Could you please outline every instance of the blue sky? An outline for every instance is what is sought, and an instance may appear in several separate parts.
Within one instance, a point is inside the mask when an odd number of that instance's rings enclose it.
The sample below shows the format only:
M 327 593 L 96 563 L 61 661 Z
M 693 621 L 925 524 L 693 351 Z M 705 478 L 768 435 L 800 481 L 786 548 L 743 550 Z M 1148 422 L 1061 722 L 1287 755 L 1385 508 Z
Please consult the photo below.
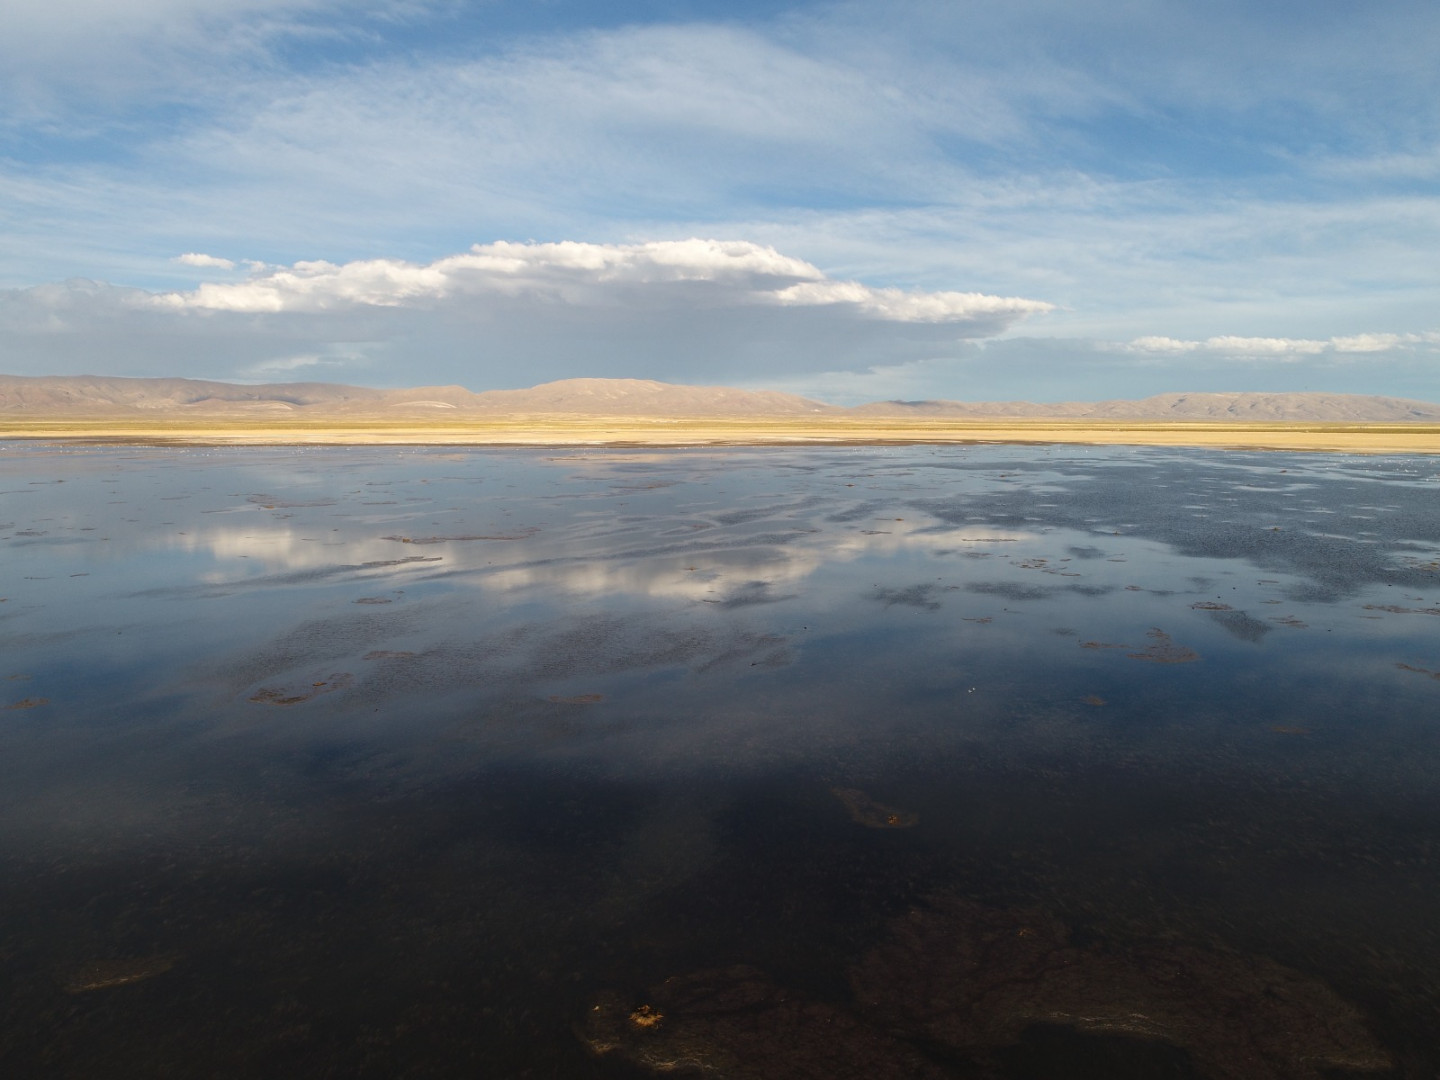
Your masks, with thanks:
M 1440 4 L 1413 2 L 1108 0 L 915 3 L 612 3 L 407 0 L 9 0 L 0 52 L 0 370 L 21 374 L 82 373 L 503 387 L 584 374 L 788 389 L 842 402 L 898 397 L 1089 399 L 1182 390 L 1322 390 L 1440 398 Z

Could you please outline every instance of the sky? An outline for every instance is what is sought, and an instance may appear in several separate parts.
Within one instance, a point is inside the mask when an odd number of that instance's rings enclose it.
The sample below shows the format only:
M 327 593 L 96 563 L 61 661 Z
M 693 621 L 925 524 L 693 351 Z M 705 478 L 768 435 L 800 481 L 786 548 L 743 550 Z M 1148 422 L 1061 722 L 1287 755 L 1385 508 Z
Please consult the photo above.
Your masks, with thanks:
M 506 388 L 583 375 L 786 390 L 844 404 L 883 399 L 1090 400 L 1178 391 L 1324 391 L 1440 399 L 1440 10 L 1435 0 L 977 0 L 766 3 L 740 0 L 5 0 L 0 47 L 0 372 Z

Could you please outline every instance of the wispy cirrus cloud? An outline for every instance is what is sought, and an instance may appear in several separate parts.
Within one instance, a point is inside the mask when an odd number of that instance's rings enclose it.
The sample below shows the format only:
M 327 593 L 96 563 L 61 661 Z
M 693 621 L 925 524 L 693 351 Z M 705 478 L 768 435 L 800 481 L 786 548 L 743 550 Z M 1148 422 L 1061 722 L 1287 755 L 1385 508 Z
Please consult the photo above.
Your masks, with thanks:
M 232 94 L 258 73 L 275 73 L 282 52 L 295 46 L 363 40 L 385 24 L 421 17 L 441 6 L 433 0 L 7 0 L 0 43 L 0 87 L 7 99 L 7 114 L 0 126 L 29 119 L 46 123 L 81 120 L 86 129 L 132 107 L 181 102 L 193 107 L 210 105 L 212 99 Z

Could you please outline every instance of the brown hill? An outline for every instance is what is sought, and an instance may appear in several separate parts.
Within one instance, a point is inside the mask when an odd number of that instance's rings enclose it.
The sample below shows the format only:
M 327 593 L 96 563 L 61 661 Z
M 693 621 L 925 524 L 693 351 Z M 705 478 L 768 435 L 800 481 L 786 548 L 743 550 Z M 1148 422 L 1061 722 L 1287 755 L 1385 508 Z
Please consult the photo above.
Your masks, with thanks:
M 205 416 L 214 418 L 270 415 L 297 418 L 492 416 L 539 415 L 723 418 L 820 416 L 946 418 L 1035 418 L 1121 420 L 1348 422 L 1440 422 L 1440 405 L 1391 397 L 1316 393 L 1172 393 L 1135 400 L 1052 403 L 1015 402 L 901 401 L 879 402 L 846 409 L 786 393 L 669 384 L 650 380 L 583 378 L 550 382 L 527 389 L 473 392 L 457 385 L 388 390 L 324 383 L 239 384 L 178 378 L 155 379 L 85 376 L 26 377 L 0 375 L 0 414 L 69 417 Z
M 664 416 L 789 416 L 844 413 L 842 408 L 795 395 L 771 391 L 753 391 L 723 387 L 701 387 L 669 384 L 652 380 L 579 378 L 546 383 L 526 390 L 489 391 L 476 395 L 478 408 L 516 413 L 568 413 L 588 415 Z
M 1169 393 L 1137 400 L 1115 399 L 1098 402 L 1035 403 L 1027 402 L 890 401 L 863 405 L 850 410 L 854 414 L 879 416 L 940 418 L 993 418 L 997 417 L 1120 420 L 1345 422 L 1440 422 L 1440 405 L 1416 400 L 1381 396 L 1305 392 L 1283 393 L 1234 392 L 1230 393 Z
M 0 412 L 97 417 L 143 414 L 223 415 L 368 416 L 562 414 L 628 416 L 790 416 L 844 411 L 832 406 L 790 394 L 719 387 L 694 387 L 631 379 L 569 379 L 520 390 L 501 390 L 475 393 L 457 385 L 388 390 L 324 383 L 242 385 L 180 378 L 153 379 L 82 376 L 32 377 L 0 375 Z
M 0 412 L 22 412 L 59 415 L 108 415 L 138 412 L 151 413 L 221 406 L 254 407 L 283 411 L 314 406 L 338 407 L 352 402 L 370 400 L 384 391 L 325 383 L 299 383 L 250 386 L 180 378 L 141 378 L 78 376 L 25 377 L 0 375 Z
M 1109 401 L 1098 403 L 1086 416 L 1096 418 L 1156 417 L 1181 419 L 1387 422 L 1440 420 L 1440 405 L 1416 400 L 1383 396 L 1338 394 L 1315 392 L 1288 393 L 1203 393 L 1159 395 L 1137 401 Z

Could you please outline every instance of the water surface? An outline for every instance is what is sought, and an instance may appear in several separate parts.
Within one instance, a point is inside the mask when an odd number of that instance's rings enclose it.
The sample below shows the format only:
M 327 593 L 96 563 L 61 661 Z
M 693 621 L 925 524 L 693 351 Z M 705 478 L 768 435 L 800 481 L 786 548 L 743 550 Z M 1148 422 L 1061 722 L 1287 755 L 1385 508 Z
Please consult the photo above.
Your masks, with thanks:
M 10 1075 L 650 1076 L 677 1060 L 729 1076 L 1430 1076 L 1440 1069 L 1440 833 L 1440 482 L 1433 459 L 1054 446 L 622 451 L 58 448 L 10 444 L 0 460 L 0 1063 Z

